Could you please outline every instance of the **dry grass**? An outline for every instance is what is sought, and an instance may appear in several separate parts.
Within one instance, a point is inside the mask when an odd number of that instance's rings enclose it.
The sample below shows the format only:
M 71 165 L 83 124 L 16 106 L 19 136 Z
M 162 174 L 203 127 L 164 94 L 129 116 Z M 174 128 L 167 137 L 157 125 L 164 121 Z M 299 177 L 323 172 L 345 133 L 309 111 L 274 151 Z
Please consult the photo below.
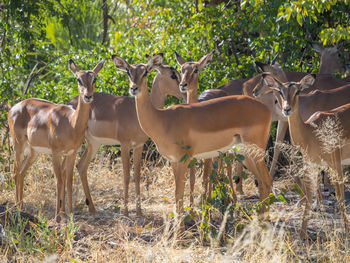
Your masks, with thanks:
M 186 231 L 183 236 L 177 236 L 176 224 L 170 215 L 174 210 L 174 180 L 170 166 L 165 163 L 155 167 L 144 163 L 142 191 L 142 208 L 144 214 L 142 218 L 136 218 L 135 209 L 135 189 L 132 180 L 130 187 L 129 218 L 123 217 L 121 212 L 123 196 L 123 185 L 121 163 L 119 159 L 111 164 L 110 157 L 103 152 L 98 155 L 90 166 L 88 177 L 93 199 L 98 212 L 93 216 L 88 213 L 82 188 L 76 170 L 74 182 L 74 223 L 78 228 L 74 238 L 64 245 L 57 247 L 55 253 L 22 250 L 15 253 L 4 246 L 0 246 L 0 262 L 53 262 L 226 262 L 287 262 L 302 261 L 325 262 L 350 262 L 350 245 L 343 235 L 340 217 L 335 209 L 336 205 L 334 198 L 328 198 L 320 211 L 313 211 L 309 229 L 312 239 L 304 241 L 299 238 L 299 232 L 303 208 L 298 205 L 299 196 L 293 192 L 285 190 L 286 202 L 276 202 L 271 207 L 269 221 L 261 222 L 253 215 L 251 221 L 237 213 L 227 221 L 225 242 L 219 245 L 215 240 L 204 242 L 197 224 Z M 49 156 L 41 156 L 30 170 L 25 179 L 24 207 L 26 211 L 49 219 L 49 224 L 54 226 L 55 192 L 56 185 Z M 0 203 L 8 201 L 10 205 L 14 204 L 14 191 L 11 187 L 11 174 L 7 167 L 11 160 L 8 154 L 2 152 L 2 161 L 0 165 Z M 274 183 L 274 191 L 277 193 L 294 185 L 293 176 L 287 176 Z M 258 195 L 253 179 L 249 177 L 244 183 L 244 190 L 247 196 Z M 201 178 L 197 178 L 195 203 L 199 204 L 201 189 Z M 240 203 L 245 204 L 257 201 L 240 196 Z M 294 175 L 300 173 L 295 167 L 288 171 Z M 190 191 L 186 188 L 186 199 Z M 185 204 L 189 204 L 189 200 L 185 199 Z

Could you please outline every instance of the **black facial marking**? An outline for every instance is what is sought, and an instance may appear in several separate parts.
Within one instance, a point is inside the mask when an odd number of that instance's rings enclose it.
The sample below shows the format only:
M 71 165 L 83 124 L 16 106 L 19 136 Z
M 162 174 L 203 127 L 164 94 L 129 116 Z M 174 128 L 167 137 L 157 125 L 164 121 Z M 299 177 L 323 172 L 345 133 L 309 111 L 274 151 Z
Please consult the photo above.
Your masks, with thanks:
M 284 97 L 283 92 L 280 90 L 279 89 L 279 94 L 280 94 L 283 99 Z
M 258 187 L 258 182 L 255 178 L 255 182 L 254 180 L 255 183 L 255 186 Z
M 239 184 L 240 180 L 240 177 L 237 177 L 235 180 L 235 184 Z
M 177 79 L 176 73 L 173 71 L 171 77 L 173 79 Z
M 146 77 L 148 73 L 148 71 L 146 69 L 143 75 L 143 77 Z
M 88 206 L 89 205 L 89 201 L 86 197 L 86 205 Z
M 80 78 L 77 78 L 77 80 L 79 84 L 79 85 L 83 85 L 83 84 Z
M 196 73 L 198 73 L 198 68 L 195 68 L 193 72 Z

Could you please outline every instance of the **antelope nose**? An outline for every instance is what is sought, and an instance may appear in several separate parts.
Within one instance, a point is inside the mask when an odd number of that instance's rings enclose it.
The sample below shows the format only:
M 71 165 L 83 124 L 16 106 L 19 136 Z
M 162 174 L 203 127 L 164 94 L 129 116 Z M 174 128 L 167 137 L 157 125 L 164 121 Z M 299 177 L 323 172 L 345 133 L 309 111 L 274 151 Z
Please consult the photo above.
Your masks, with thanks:
M 291 114 L 291 108 L 289 107 L 290 108 L 283 109 L 283 115 L 288 116 Z
M 139 89 L 138 86 L 134 86 L 136 87 L 131 87 L 130 90 L 131 95 L 137 95 L 138 89 Z
M 187 83 L 183 83 L 185 84 L 180 84 L 179 87 L 181 92 L 185 92 L 187 89 Z
M 91 96 L 84 95 L 84 100 L 87 104 L 88 103 L 92 102 L 93 98 L 92 94 Z

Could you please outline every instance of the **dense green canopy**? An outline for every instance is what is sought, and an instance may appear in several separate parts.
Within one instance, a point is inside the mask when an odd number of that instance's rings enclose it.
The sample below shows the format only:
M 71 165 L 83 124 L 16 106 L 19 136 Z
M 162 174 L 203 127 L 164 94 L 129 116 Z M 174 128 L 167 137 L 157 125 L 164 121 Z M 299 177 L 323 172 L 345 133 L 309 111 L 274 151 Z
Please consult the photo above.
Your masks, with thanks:
M 200 89 L 215 88 L 232 79 L 252 76 L 255 71 L 253 60 L 264 61 L 279 53 L 279 60 L 286 69 L 300 71 L 316 71 L 320 60 L 312 49 L 311 43 L 330 45 L 343 41 L 345 50 L 350 48 L 350 8 L 349 1 L 323 0 L 303 0 L 293 1 L 277 0 L 267 1 L 263 0 L 231 1 L 212 0 L 208 1 L 195 0 L 151 1 L 147 0 L 133 1 L 99 0 L 95 1 L 83 0 L 49 0 L 45 1 L 27 0 L 6 0 L 0 3 L 0 66 L 1 127 L 7 117 L 5 104 L 13 105 L 24 98 L 35 97 L 44 98 L 57 103 L 64 103 L 77 94 L 76 84 L 73 76 L 67 67 L 68 59 L 72 58 L 81 68 L 90 68 L 102 58 L 106 58 L 106 66 L 100 73 L 97 85 L 99 91 L 105 91 L 117 94 L 127 94 L 128 83 L 125 74 L 118 73 L 110 58 L 111 54 L 117 54 L 135 63 L 146 61 L 145 55 L 163 51 L 167 63 L 176 66 L 174 50 L 185 58 L 195 60 L 214 49 L 215 52 L 213 63 L 201 74 Z M 29 90 L 24 96 L 25 88 Z

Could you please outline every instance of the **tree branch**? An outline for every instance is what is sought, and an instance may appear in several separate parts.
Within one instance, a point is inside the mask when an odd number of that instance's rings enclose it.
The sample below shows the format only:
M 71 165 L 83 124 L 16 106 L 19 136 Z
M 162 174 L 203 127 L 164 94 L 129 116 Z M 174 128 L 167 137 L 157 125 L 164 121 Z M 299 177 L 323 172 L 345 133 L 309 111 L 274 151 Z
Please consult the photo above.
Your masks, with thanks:
M 103 7 L 102 5 L 103 11 L 103 31 L 102 42 L 101 42 L 103 46 L 106 42 L 108 30 L 108 8 L 107 1 L 105 0 L 103 0 Z
M 5 42 L 7 31 L 6 27 L 4 27 L 4 33 L 2 37 L 0 45 L 0 46 L 2 50 L 5 44 Z M 9 9 L 6 14 L 5 22 L 7 26 L 8 25 L 9 15 Z M 6 7 L 4 3 L 1 3 L 0 6 L 0 8 L 5 10 Z

